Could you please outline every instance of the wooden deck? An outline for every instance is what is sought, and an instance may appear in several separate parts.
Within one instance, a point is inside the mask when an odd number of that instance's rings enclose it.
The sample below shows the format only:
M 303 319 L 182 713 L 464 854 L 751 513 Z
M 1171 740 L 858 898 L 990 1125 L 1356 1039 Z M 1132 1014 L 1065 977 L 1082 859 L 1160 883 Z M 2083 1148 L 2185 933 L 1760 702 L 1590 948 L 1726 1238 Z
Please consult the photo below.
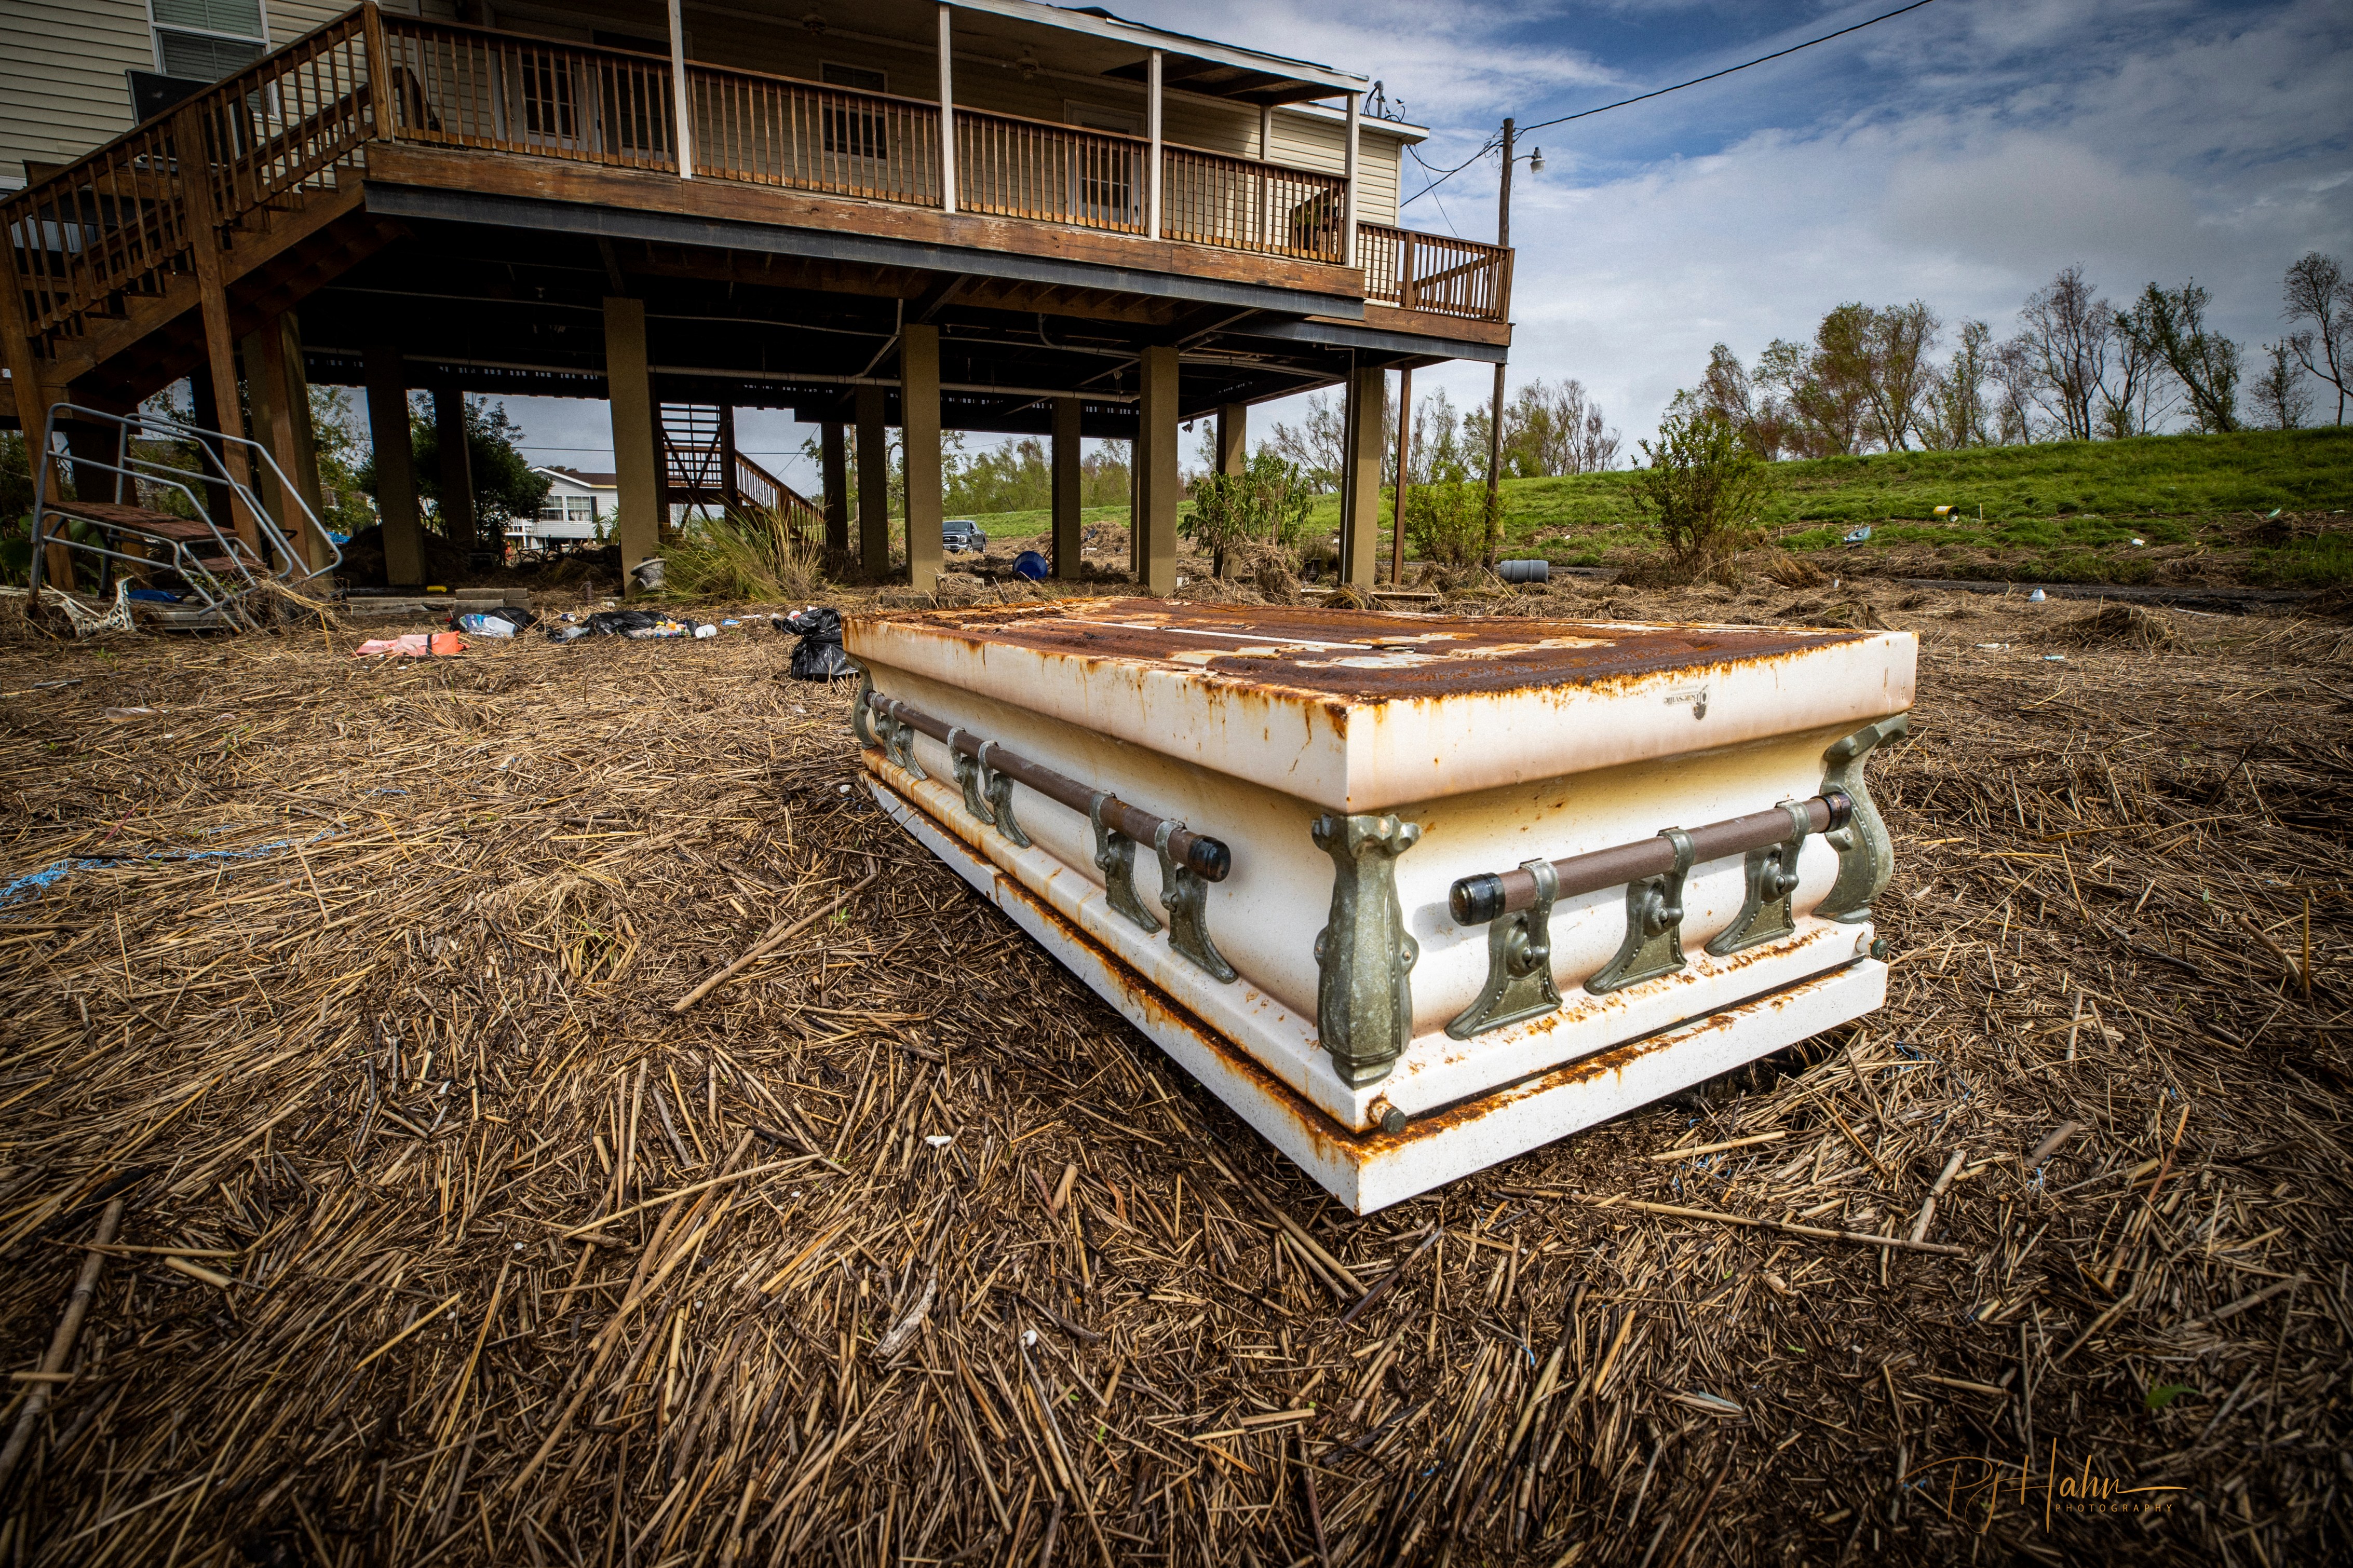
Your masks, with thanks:
M 939 105 L 702 63 L 687 65 L 688 113 L 678 116 L 666 60 L 385 15 L 367 4 L 0 203 L 16 285 L 0 303 L 0 331 L 30 356 L 17 397 L 69 384 L 191 313 L 199 285 L 225 289 L 298 251 L 292 287 L 344 270 L 396 230 L 343 219 L 368 206 L 367 186 L 459 191 L 747 226 L 800 239 L 799 254 L 824 256 L 830 239 L 888 239 L 940 250 L 1105 268 L 1145 295 L 1158 279 L 1224 284 L 1240 302 L 1263 308 L 1278 291 L 1296 312 L 1349 321 L 1379 305 L 1387 331 L 1491 341 L 1508 319 L 1510 257 L 1499 247 L 1359 224 L 1353 267 L 1339 214 L 1345 184 L 1324 174 L 1166 143 L 1157 171 L 1145 167 L 1152 143 L 1126 135 L 956 108 L 954 160 L 944 160 Z M 681 117 L 693 142 L 683 179 L 676 144 Z M 1157 184 L 1160 235 L 1155 237 L 1144 193 Z M 203 323 L 206 341 L 235 331 L 227 320 Z M 185 328 L 178 358 L 204 351 Z

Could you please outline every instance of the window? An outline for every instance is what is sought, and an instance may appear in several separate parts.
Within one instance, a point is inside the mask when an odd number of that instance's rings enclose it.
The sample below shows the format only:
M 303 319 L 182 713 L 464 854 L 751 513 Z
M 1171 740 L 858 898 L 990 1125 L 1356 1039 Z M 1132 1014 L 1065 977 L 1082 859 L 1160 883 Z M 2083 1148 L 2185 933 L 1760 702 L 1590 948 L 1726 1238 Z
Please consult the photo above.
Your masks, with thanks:
M 216 80 L 259 58 L 267 51 L 267 37 L 260 0 L 151 0 L 157 68 L 166 77 L 206 81 Z
M 1075 198 L 1081 221 L 1117 226 L 1139 225 L 1142 216 L 1137 203 L 1136 151 L 1133 146 L 1089 142 L 1082 144 L 1075 153 Z M 1132 112 L 1066 100 L 1066 119 L 1074 126 L 1133 136 L 1137 134 L 1139 121 Z
M 828 153 L 871 160 L 884 157 L 887 137 L 881 114 L 828 104 L 821 114 L 824 149 Z M 821 79 L 826 85 L 863 92 L 887 91 L 887 76 L 882 72 L 834 62 L 821 63 Z
M 518 63 L 525 131 L 533 136 L 569 141 L 578 135 L 574 79 L 569 58 L 524 49 L 518 54 Z
M 543 502 L 539 512 L 539 521 L 547 523 L 565 523 L 592 524 L 596 517 L 596 503 L 593 496 L 551 495 Z

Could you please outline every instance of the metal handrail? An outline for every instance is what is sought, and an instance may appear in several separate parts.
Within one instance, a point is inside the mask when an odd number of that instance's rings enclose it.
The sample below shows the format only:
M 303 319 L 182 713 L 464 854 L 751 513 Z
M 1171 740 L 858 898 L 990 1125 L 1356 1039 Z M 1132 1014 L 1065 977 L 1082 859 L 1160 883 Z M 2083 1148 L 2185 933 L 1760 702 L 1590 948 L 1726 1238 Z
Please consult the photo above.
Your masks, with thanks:
M 139 570 L 164 569 L 181 577 L 211 613 L 237 616 L 237 604 L 259 591 L 267 576 L 288 582 L 306 581 L 332 572 L 343 563 L 341 549 L 266 447 L 249 438 L 205 430 L 165 416 L 142 411 L 127 415 L 60 401 L 47 412 L 40 451 L 53 454 L 60 421 L 113 426 L 117 433 L 117 460 L 111 463 L 79 456 L 71 458 L 79 488 L 82 469 L 113 474 L 118 497 L 126 479 L 179 493 L 212 537 L 243 586 L 213 573 L 183 542 L 119 521 L 103 521 L 104 528 L 170 549 L 173 564 L 49 530 L 54 517 L 88 523 L 102 521 L 78 509 L 98 505 L 53 494 L 62 460 L 56 457 L 36 463 L 35 503 L 32 510 L 30 587 L 37 595 L 45 571 L 47 546 L 53 544 Z M 222 447 L 237 447 L 270 474 L 289 510 L 300 515 L 294 536 L 290 537 L 223 458 Z M 260 550 L 215 520 L 199 492 L 217 487 L 230 492 L 232 515 L 240 505 L 261 532 Z M 133 439 L 185 444 L 197 453 L 197 468 L 182 468 L 131 453 Z M 331 560 L 313 569 L 299 540 L 305 525 L 322 541 Z M 287 564 L 274 573 L 267 564 L 269 552 Z
M 1843 792 L 1833 791 L 1804 800 L 1677 833 L 1688 841 L 1690 865 L 1788 842 L 1792 837 L 1795 810 L 1804 811 L 1810 834 L 1828 833 L 1845 826 L 1852 816 L 1853 801 Z M 1674 871 L 1678 852 L 1672 837 L 1662 835 L 1550 862 L 1556 884 L 1547 899 L 1567 898 Z M 1449 910 L 1458 926 L 1482 924 L 1533 908 L 1540 894 L 1535 875 L 1524 867 L 1503 872 L 1460 878 L 1450 889 Z
M 1208 882 L 1223 881 L 1233 868 L 1231 851 L 1223 842 L 1119 800 L 1114 795 L 1094 788 L 883 694 L 870 690 L 863 700 L 873 713 L 908 726 L 950 748 L 951 753 L 966 756 L 1084 816 L 1098 810 L 1104 825 L 1145 846 L 1158 846 L 1163 827 L 1168 828 L 1165 851 Z

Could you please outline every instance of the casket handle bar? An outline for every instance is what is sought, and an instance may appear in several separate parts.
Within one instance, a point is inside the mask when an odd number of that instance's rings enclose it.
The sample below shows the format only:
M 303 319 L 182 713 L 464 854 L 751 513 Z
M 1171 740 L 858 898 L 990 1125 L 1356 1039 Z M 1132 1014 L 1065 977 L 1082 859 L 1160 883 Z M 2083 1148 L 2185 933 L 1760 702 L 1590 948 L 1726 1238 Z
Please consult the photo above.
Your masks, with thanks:
M 1792 934 L 1789 907 L 1798 849 L 1808 833 L 1832 832 L 1848 825 L 1854 803 L 1842 790 L 1688 830 L 1671 828 L 1645 840 L 1557 860 L 1532 859 L 1513 871 L 1461 879 L 1450 889 L 1449 910 L 1458 925 L 1489 924 L 1490 973 L 1478 998 L 1446 1026 L 1449 1035 L 1462 1040 L 1555 1011 L 1562 1005 L 1550 972 L 1549 920 L 1556 900 L 1623 884 L 1626 889 L 1627 932 L 1615 957 L 1583 983 L 1588 993 L 1603 995 L 1683 969 L 1686 963 L 1681 942 L 1684 880 L 1693 865 L 1746 851 L 1747 899 L 1732 923 L 1707 949 L 1720 956 Z
M 1790 842 L 1799 809 L 1809 833 L 1828 833 L 1844 827 L 1852 816 L 1853 801 L 1844 791 L 1834 791 L 1802 801 L 1686 830 L 1694 864 Z M 1676 846 L 1664 835 L 1549 862 L 1555 882 L 1549 899 L 1558 900 L 1675 871 Z M 1531 909 L 1538 900 L 1537 880 L 1525 866 L 1510 871 L 1462 878 L 1450 889 L 1449 910 L 1457 925 L 1482 924 Z
M 1226 880 L 1232 868 L 1231 851 L 1221 840 L 1193 832 L 1180 821 L 1158 816 L 873 689 L 861 686 L 856 727 L 861 742 L 880 745 L 891 762 L 920 779 L 928 777 L 914 759 L 912 742 L 918 732 L 941 742 L 950 752 L 966 811 L 979 822 L 996 826 L 1018 846 L 1031 842 L 1014 816 L 1011 786 L 1017 782 L 1088 818 L 1096 835 L 1095 864 L 1104 874 L 1111 908 L 1147 932 L 1160 930 L 1160 922 L 1144 905 L 1134 885 L 1135 847 L 1150 846 L 1161 860 L 1163 906 L 1169 911 L 1173 948 L 1223 983 L 1237 977 L 1208 935 L 1205 914 L 1206 884 Z

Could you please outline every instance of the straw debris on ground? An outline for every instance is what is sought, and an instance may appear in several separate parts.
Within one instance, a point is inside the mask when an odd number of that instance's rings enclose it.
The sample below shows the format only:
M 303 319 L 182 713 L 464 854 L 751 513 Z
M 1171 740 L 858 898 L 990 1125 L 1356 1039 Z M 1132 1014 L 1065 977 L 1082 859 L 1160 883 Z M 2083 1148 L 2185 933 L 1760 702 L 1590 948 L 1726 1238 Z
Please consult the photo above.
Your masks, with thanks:
M 1943 598 L 1880 615 L 1926 634 L 1914 732 L 1873 767 L 1901 859 L 1879 915 L 1897 954 L 1884 1010 L 1746 1070 L 1366 1218 L 1349 1216 L 874 808 L 860 787 L 843 689 L 789 683 L 783 640 L 480 644 L 450 661 L 353 661 L 347 632 L 0 647 L 6 855 L 0 866 L 0 1333 L 11 1373 L 0 1563 L 39 1564 L 1452 1563 L 2315 1563 L 2346 1552 L 2348 1273 L 2348 633 L 2306 621 L 2197 619 L 2173 649 L 2089 645 L 2057 664 L 2031 650 L 2039 606 L 1981 602 L 1959 632 Z M 1722 619 L 1757 603 L 1698 593 L 1560 604 Z

